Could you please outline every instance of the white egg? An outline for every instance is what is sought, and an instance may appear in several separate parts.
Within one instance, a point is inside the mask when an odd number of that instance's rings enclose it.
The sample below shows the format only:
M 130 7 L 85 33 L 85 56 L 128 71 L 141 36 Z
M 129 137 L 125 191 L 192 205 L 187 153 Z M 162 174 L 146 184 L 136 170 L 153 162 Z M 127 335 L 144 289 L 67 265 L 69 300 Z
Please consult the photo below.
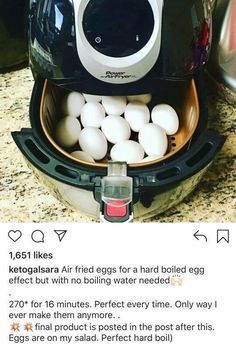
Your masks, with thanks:
M 98 160 L 100 160 L 105 157 L 105 156 L 107 152 L 107 141 L 104 134 L 103 135 L 102 131 L 97 128 L 89 127 L 87 127 L 82 130 L 79 135 L 79 143 L 82 150 L 90 155 L 93 159 Z
M 101 127 L 101 124 L 105 117 L 105 111 L 103 107 L 100 103 L 96 102 L 87 102 L 83 107 L 81 111 L 81 122 L 84 127 L 94 127 L 98 128 Z
M 125 161 L 128 163 L 137 163 L 141 161 L 143 159 L 144 155 L 144 151 L 141 145 L 138 143 L 134 141 L 130 140 L 126 140 L 118 143 L 112 147 L 110 154 L 113 161 Z
M 144 127 L 140 129 L 139 136 L 139 141 L 140 143 L 143 147 L 147 155 L 151 156 L 156 155 L 160 156 L 160 157 L 164 156 L 167 150 L 168 144 L 168 142 L 167 137 L 165 132 L 162 128 L 157 125 L 152 123 L 147 123 Z
M 167 134 L 168 135 L 172 135 L 176 133 L 178 131 L 179 127 L 179 120 L 178 116 L 176 112 L 170 105 L 166 104 L 161 104 L 156 106 L 155 106 L 152 111 L 151 116 L 153 122 L 163 128 Z
M 71 153 L 71 157 L 72 156 L 77 159 L 87 162 L 91 162 L 94 163 L 95 161 L 88 153 L 81 151 L 75 151 Z
M 81 129 L 81 126 L 79 122 L 75 117 L 71 116 L 66 116 L 59 121 L 56 127 L 55 133 L 55 137 L 58 144 L 63 147 L 67 148 L 71 147 L 77 143 Z
M 124 113 L 125 118 L 128 122 L 131 128 L 134 132 L 139 132 L 139 131 L 143 126 L 149 122 L 150 118 L 150 112 L 147 106 L 144 104 L 140 102 L 135 101 L 128 104 L 125 110 L 125 115 Z
M 148 162 L 156 160 L 161 158 L 161 156 L 156 155 L 154 156 L 148 156 L 144 158 L 141 162 Z
M 112 116 L 108 116 L 103 120 L 101 128 L 106 137 L 108 141 L 114 144 L 115 144 L 122 141 L 127 140 L 130 138 L 131 132 L 130 127 L 127 121 L 122 117 L 114 115 L 110 115 Z
M 127 102 L 127 98 L 124 96 L 103 96 L 102 99 L 102 105 L 104 106 L 106 114 L 111 115 L 121 115 L 124 113 L 126 106 Z
M 69 93 L 63 100 L 62 103 L 62 111 L 64 115 L 68 115 L 76 117 L 79 117 L 81 113 L 82 107 L 84 106 L 85 102 L 85 100 L 82 94 L 74 91 L 74 92 Z
M 152 99 L 152 95 L 150 94 L 144 94 L 140 95 L 134 95 L 126 97 L 129 99 L 127 100 L 131 102 L 135 101 L 138 101 L 144 104 L 148 104 L 151 100 Z
M 86 101 L 89 102 L 100 102 L 102 100 L 102 96 L 97 95 L 85 94 L 83 92 L 83 95 Z

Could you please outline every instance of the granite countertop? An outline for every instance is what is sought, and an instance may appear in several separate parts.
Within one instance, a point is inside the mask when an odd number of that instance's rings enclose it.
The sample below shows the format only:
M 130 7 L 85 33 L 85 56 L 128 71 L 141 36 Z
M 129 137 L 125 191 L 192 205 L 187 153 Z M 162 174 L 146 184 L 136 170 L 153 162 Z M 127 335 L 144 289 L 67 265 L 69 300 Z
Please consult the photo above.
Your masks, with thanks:
M 36 179 L 27 166 L 23 157 L 13 141 L 10 133 L 30 126 L 29 121 L 29 105 L 33 82 L 30 70 L 26 68 L 18 71 L 0 75 L 0 114 L 1 142 L 0 189 L 1 193 L 0 210 L 1 222 L 47 222 L 51 221 L 64 222 L 74 221 L 79 222 L 91 222 L 91 219 L 68 208 L 54 198 Z M 216 95 L 210 94 L 209 101 L 210 122 L 209 126 L 221 134 L 226 136 L 227 140 L 222 150 L 196 189 L 180 204 L 161 215 L 157 216 L 149 221 L 164 222 L 236 222 L 235 185 L 235 174 L 236 170 L 235 163 L 236 147 L 235 126 L 236 110 L 234 106 L 230 105 Z

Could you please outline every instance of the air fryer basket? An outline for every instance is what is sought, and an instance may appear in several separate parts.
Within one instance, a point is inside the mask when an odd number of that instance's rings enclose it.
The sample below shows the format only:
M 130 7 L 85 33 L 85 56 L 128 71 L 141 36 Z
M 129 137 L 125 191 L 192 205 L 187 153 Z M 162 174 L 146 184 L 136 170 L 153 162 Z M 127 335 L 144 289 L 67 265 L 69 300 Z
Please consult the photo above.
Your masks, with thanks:
M 168 83 L 168 87 L 157 87 L 156 103 L 166 102 L 175 107 L 180 117 L 180 130 L 177 135 L 183 134 L 180 141 L 169 139 L 176 144 L 163 159 L 153 163 L 139 164 L 128 166 L 128 176 L 133 177 L 133 206 L 135 218 L 147 218 L 160 213 L 177 204 L 193 190 L 224 143 L 225 138 L 207 129 L 207 111 L 203 85 L 201 75 L 195 77 L 194 81 L 175 83 L 177 82 Z M 61 117 L 60 108 L 60 102 L 62 97 L 67 91 L 40 78 L 36 80 L 31 99 L 30 108 L 30 114 L 31 128 L 23 128 L 19 131 L 11 133 L 15 142 L 37 177 L 59 200 L 80 212 L 86 213 L 93 217 L 98 218 L 100 213 L 101 205 L 102 180 L 107 174 L 106 163 L 87 164 L 71 158 L 69 154 L 56 145 L 52 134 L 54 123 L 56 123 L 56 114 Z M 187 117 L 189 124 L 184 126 Z M 199 111 L 199 118 L 195 118 Z
M 186 146 L 191 139 L 196 129 L 199 119 L 199 103 L 195 83 L 193 80 L 180 84 L 182 87 L 177 93 L 176 88 L 167 89 L 164 93 L 159 92 L 157 86 L 157 94 L 153 96 L 152 102 L 150 104 L 150 108 L 151 108 L 160 103 L 165 102 L 173 106 L 176 110 L 178 114 L 180 122 L 180 126 L 178 132 L 174 135 L 168 137 L 169 142 L 167 154 L 161 158 L 150 162 L 130 164 L 130 167 L 144 167 L 158 162 L 162 162 L 169 158 Z M 46 79 L 44 85 L 41 99 L 40 110 L 40 123 L 44 134 L 52 146 L 64 156 L 75 162 L 92 167 L 107 167 L 108 156 L 101 161 L 94 163 L 88 163 L 81 160 L 77 159 L 70 155 L 70 152 L 63 149 L 56 142 L 54 136 L 56 125 L 63 115 L 61 112 L 61 101 L 62 99 L 68 91 L 55 85 Z M 79 149 L 79 145 L 72 149 L 75 150 Z M 136 139 L 138 137 L 133 136 L 132 139 Z

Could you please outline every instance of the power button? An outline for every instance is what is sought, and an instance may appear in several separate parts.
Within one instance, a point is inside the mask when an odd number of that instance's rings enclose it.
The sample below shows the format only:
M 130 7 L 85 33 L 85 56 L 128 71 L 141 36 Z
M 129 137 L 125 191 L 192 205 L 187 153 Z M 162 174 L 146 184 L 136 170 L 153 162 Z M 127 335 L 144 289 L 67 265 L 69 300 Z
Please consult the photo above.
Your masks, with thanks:
M 97 36 L 95 39 L 95 43 L 98 44 L 100 44 L 102 41 L 101 37 Z

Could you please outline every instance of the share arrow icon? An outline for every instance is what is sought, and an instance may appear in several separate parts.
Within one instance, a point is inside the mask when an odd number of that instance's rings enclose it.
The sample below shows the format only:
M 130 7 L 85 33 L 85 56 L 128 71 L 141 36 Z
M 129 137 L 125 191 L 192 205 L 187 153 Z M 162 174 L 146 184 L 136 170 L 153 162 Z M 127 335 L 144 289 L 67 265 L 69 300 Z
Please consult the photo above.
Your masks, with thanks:
M 54 230 L 54 231 L 57 235 L 59 239 L 60 243 L 62 241 L 65 236 L 67 232 L 67 230 Z
M 201 237 L 205 239 L 206 243 L 208 241 L 206 236 L 203 234 L 199 234 L 199 229 L 194 235 L 194 236 L 198 241 L 200 237 L 201 239 Z

